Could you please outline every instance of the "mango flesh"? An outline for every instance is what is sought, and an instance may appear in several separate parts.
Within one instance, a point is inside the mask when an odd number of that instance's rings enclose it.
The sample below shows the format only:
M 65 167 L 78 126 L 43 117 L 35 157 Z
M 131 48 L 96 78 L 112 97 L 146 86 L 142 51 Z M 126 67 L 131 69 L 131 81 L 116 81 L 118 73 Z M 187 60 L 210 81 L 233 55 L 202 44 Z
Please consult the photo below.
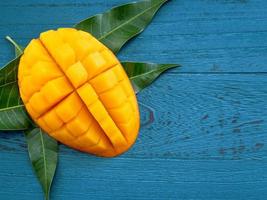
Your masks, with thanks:
M 91 35 L 85 32 L 70 28 L 63 28 L 56 30 L 51 30 L 41 33 L 39 39 L 33 39 L 26 48 L 20 62 L 19 67 L 18 78 L 21 97 L 29 114 L 36 123 L 45 131 L 50 135 L 62 143 L 78 150 L 105 157 L 112 157 L 124 152 L 132 146 L 138 134 L 140 123 L 138 106 L 135 94 L 128 78 L 119 61 L 111 51 Z

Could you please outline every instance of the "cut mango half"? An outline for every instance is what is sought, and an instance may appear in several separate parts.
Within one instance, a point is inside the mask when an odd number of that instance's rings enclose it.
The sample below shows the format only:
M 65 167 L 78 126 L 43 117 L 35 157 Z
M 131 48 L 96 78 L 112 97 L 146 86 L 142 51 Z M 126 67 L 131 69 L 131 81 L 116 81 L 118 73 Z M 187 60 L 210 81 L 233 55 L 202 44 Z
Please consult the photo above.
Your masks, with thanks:
M 140 119 L 138 106 L 135 94 L 128 77 L 120 63 L 116 57 L 109 49 L 90 34 L 82 31 L 71 28 L 60 28 L 60 29 L 47 31 L 40 34 L 40 38 L 32 40 L 26 48 L 19 65 L 18 79 L 20 92 L 23 101 L 29 114 L 36 123 L 48 134 L 65 145 L 81 151 L 104 157 L 112 157 L 121 154 L 130 148 L 134 143 L 138 134 L 140 123 Z

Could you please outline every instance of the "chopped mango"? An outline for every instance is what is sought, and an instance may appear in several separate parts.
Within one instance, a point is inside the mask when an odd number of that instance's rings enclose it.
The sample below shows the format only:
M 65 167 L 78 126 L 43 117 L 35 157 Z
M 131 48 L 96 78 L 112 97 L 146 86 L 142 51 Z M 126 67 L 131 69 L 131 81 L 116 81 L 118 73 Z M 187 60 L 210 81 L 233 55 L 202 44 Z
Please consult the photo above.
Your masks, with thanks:
M 103 57 L 100 52 L 94 52 L 85 57 L 85 58 L 82 62 L 86 69 L 88 73 L 89 78 L 91 78 L 97 75 L 103 71 L 106 70 L 106 62 L 104 58 Z
M 98 40 L 88 33 L 71 28 L 59 28 L 61 29 L 47 31 L 40 34 L 40 38 L 32 40 L 26 48 L 19 65 L 18 74 L 19 87 L 22 99 L 29 114 L 38 125 L 50 135 L 62 143 L 78 150 L 94 154 L 99 156 L 112 157 L 121 154 L 131 147 L 137 137 L 140 125 L 138 105 L 136 99 L 133 89 L 127 76 L 116 56 L 105 46 Z
M 66 127 L 72 134 L 73 135 L 77 137 L 82 135 L 87 132 L 89 128 L 93 122 L 93 118 L 89 112 L 88 113 L 87 109 L 81 109 L 80 113 L 74 119 L 68 123 L 67 122 Z
M 83 66 L 80 62 L 78 62 L 72 65 L 67 69 L 66 74 L 69 79 L 76 89 L 82 85 L 87 82 L 88 75 L 87 72 Z
M 60 119 L 66 123 L 66 122 L 70 122 L 69 121 L 77 116 L 79 112 L 82 107 L 82 102 L 78 95 L 75 93 L 73 93 L 67 97 L 62 101 L 55 107 L 56 112 Z
M 52 62 L 42 61 L 37 61 L 33 66 L 31 70 L 32 77 L 34 84 L 38 86 L 40 88 L 46 83 L 51 80 L 58 78 L 64 75 L 58 68 L 56 64 Z
M 53 103 L 55 104 L 62 100 L 64 98 L 73 91 L 73 89 L 70 84 L 66 78 L 67 77 L 59 77 L 61 78 L 54 79 L 48 82 L 42 87 L 41 92 L 47 100 L 49 103 Z
M 25 101 L 24 103 L 28 102 L 29 99 L 34 93 L 39 91 L 41 89 L 37 86 L 39 85 L 34 84 L 34 81 L 33 76 L 29 75 L 28 76 L 24 76 L 23 79 L 21 79 L 20 89 L 22 94 L 27 98 L 23 100 Z
M 40 115 L 47 111 L 48 110 L 50 106 L 48 102 L 46 100 L 42 94 L 43 93 L 37 92 L 33 94 L 29 101 L 29 102 L 34 110 Z
M 96 77 L 91 80 L 90 82 L 93 86 L 95 90 L 99 93 L 101 93 L 114 87 L 118 82 L 116 75 L 112 70 L 108 70 L 100 74 Z
M 61 68 L 64 72 L 66 71 L 68 67 L 74 64 L 76 60 L 75 53 L 74 51 L 69 44 L 66 43 L 58 47 L 53 51 L 54 53 L 53 55 L 56 62 Z
M 78 89 L 77 91 L 79 95 L 87 107 L 88 107 L 92 104 L 98 99 L 98 95 L 97 94 L 93 88 L 89 83 L 87 83 L 85 84 Z
M 100 99 L 103 101 L 107 108 L 114 108 L 120 106 L 126 101 L 127 101 L 127 97 L 123 89 L 119 84 L 111 89 L 101 94 L 100 95 Z
M 122 106 L 116 108 L 110 109 L 108 111 L 112 117 L 115 122 L 122 123 L 127 123 L 131 117 L 133 113 L 134 110 L 132 109 L 131 104 L 127 101 L 125 102 L 121 105 Z M 128 113 L 126 116 L 125 113 Z
M 55 109 L 53 109 L 44 114 L 42 118 L 39 119 L 41 119 L 46 123 L 49 128 L 49 129 L 54 130 L 54 131 L 59 129 L 62 125 L 63 127 L 63 122 L 56 113 Z

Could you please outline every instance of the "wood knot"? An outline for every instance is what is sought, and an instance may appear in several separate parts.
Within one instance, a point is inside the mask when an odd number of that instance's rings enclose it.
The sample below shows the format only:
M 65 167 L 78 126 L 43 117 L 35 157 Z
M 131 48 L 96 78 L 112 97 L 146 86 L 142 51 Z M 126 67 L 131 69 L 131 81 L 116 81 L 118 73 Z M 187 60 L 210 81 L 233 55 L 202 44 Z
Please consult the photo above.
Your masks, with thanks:
M 141 122 L 141 126 L 144 127 L 142 126 L 147 126 L 153 123 L 155 119 L 155 113 L 154 109 L 147 105 L 143 104 L 139 102 L 140 113 L 141 119 L 140 118 Z

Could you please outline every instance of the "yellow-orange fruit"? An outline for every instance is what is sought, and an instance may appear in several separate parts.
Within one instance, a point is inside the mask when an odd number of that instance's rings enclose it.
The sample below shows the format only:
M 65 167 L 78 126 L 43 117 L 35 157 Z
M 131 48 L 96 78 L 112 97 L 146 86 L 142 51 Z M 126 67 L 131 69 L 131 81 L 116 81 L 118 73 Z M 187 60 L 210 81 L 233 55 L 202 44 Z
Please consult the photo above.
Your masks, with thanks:
M 120 63 L 112 52 L 105 46 L 91 35 L 85 32 L 70 28 L 63 28 L 56 30 L 51 30 L 41 33 L 39 39 L 33 39 L 26 48 L 20 62 L 18 76 L 21 97 L 29 114 L 36 123 L 51 136 L 66 145 L 79 150 L 101 156 L 110 157 L 120 154 L 128 149 L 134 142 L 137 136 L 139 128 L 139 112 L 135 94 L 128 78 Z

